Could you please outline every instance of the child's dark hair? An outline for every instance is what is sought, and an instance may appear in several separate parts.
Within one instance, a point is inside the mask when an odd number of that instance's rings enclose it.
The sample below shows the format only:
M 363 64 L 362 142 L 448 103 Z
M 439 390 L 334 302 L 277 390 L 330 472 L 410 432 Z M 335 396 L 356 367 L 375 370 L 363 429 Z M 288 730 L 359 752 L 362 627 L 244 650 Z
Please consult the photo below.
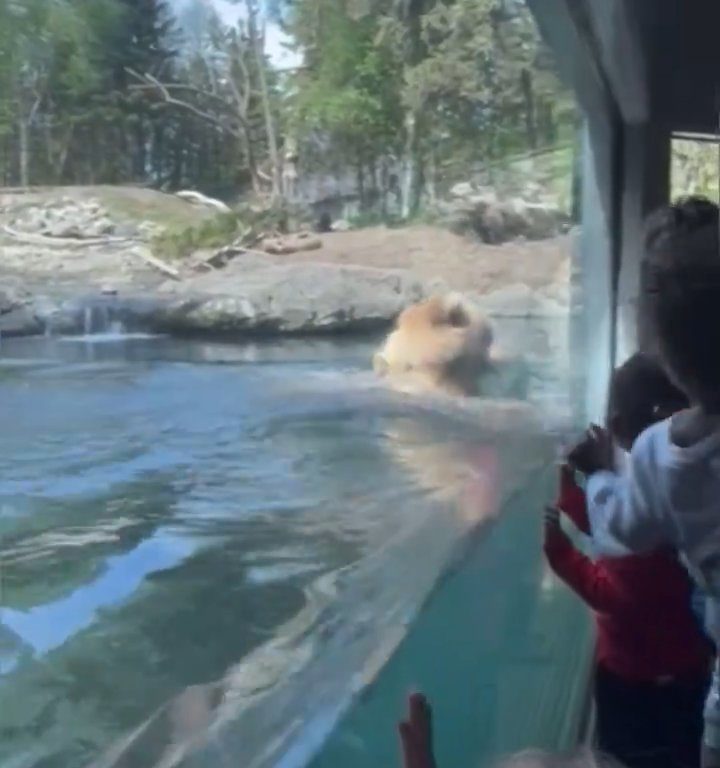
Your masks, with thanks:
M 703 198 L 691 197 L 659 210 L 649 218 L 646 235 L 645 272 L 649 316 L 664 364 L 675 380 L 688 395 L 702 405 L 720 406 L 720 220 L 718 206 Z
M 637 353 L 631 357 L 613 373 L 610 391 L 610 400 L 614 418 L 617 418 L 628 441 L 632 442 L 651 425 L 673 413 L 688 406 L 688 399 L 682 391 L 674 385 L 657 360 L 643 353 Z

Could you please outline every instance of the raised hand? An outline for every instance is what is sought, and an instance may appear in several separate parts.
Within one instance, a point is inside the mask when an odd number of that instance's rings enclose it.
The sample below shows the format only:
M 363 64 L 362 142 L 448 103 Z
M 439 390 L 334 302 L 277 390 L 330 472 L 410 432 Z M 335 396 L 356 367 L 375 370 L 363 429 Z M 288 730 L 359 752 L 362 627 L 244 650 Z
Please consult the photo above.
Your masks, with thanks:
M 612 438 L 606 430 L 596 425 L 591 425 L 582 441 L 571 450 L 567 459 L 568 463 L 573 469 L 586 475 L 590 475 L 603 470 L 611 470 L 613 466 L 613 450 Z
M 403 759 L 403 768 L 436 768 L 433 746 L 432 719 L 432 711 L 423 694 L 416 693 L 409 696 L 407 718 L 399 723 L 398 728 L 401 742 Z

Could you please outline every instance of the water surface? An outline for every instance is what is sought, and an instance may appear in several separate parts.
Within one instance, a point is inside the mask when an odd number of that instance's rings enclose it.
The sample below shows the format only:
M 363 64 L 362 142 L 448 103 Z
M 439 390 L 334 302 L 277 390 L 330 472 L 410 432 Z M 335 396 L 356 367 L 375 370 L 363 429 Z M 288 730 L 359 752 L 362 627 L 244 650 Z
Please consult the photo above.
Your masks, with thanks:
M 329 729 L 354 691 L 372 678 L 432 588 L 437 577 L 490 504 L 471 478 L 490 444 L 504 466 L 512 456 L 515 486 L 549 458 L 541 444 L 506 435 L 501 445 L 472 420 L 427 418 L 409 403 L 388 398 L 367 373 L 372 343 L 293 342 L 240 346 L 109 335 L 86 339 L 4 341 L 0 353 L 0 401 L 3 434 L 0 446 L 0 553 L 3 569 L 0 627 L 0 765 L 58 767 L 87 766 L 126 733 L 146 722 L 132 765 L 154 765 L 188 736 L 193 727 L 179 728 L 176 707 L 169 716 L 166 702 L 198 685 L 189 720 L 204 739 L 210 723 L 232 722 L 236 745 L 222 747 L 244 766 L 272 765 L 294 745 L 304 709 L 323 714 Z M 463 513 L 465 489 L 479 493 Z M 510 486 L 497 485 L 500 498 Z

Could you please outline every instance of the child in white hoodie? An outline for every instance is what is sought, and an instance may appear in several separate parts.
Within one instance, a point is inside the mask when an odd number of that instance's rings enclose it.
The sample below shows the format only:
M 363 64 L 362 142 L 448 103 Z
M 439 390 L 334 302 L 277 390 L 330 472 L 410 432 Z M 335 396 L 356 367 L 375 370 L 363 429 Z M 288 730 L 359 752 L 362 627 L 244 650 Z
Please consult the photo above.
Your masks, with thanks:
M 605 556 L 648 552 L 669 544 L 681 551 L 697 583 L 708 593 L 705 623 L 717 648 L 720 637 L 720 221 L 717 206 L 701 198 L 689 198 L 656 213 L 650 221 L 646 242 L 645 268 L 649 283 L 648 310 L 651 326 L 656 334 L 661 361 L 673 380 L 689 396 L 691 408 L 651 427 L 637 439 L 631 452 L 626 473 L 620 475 L 612 470 L 610 438 L 604 430 L 592 427 L 586 441 L 571 454 L 575 467 L 588 476 L 587 492 L 589 517 L 595 544 Z M 717 663 L 705 710 L 703 768 L 720 768 L 720 668 Z

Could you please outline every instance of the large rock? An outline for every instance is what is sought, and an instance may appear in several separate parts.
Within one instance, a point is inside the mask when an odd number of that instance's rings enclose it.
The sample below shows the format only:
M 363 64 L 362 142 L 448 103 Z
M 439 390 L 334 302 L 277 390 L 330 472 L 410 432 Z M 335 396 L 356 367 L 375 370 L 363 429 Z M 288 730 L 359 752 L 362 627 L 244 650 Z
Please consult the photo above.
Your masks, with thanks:
M 220 273 L 211 273 L 193 278 L 182 283 L 168 283 L 163 287 L 168 302 L 156 317 L 158 328 L 172 332 L 239 333 L 285 333 L 289 334 L 355 332 L 373 330 L 387 326 L 404 307 L 425 297 L 438 287 L 421 283 L 407 272 L 315 263 L 286 265 L 259 258 L 242 257 Z
M 565 213 L 555 206 L 545 202 L 529 202 L 519 197 L 500 200 L 494 190 L 487 188 L 477 189 L 468 183 L 459 183 L 451 189 L 451 200 L 438 204 L 438 212 L 440 216 L 452 230 L 460 234 L 474 234 L 487 243 L 497 244 L 520 238 L 536 240 L 554 237 L 568 228 L 568 218 Z
M 30 206 L 21 210 L 19 216 L 12 221 L 12 227 L 21 232 L 44 235 L 57 238 L 95 238 L 115 234 L 117 225 L 97 200 L 77 201 L 66 197 L 62 197 L 48 205 Z
M 476 300 L 481 309 L 493 317 L 508 318 L 554 318 L 566 316 L 568 308 L 547 295 L 532 289 L 525 284 L 517 283 L 481 296 L 477 296 Z
M 18 285 L 0 287 L 0 334 L 4 336 L 21 336 L 38 334 L 42 329 L 42 324 L 35 314 L 30 294 Z

